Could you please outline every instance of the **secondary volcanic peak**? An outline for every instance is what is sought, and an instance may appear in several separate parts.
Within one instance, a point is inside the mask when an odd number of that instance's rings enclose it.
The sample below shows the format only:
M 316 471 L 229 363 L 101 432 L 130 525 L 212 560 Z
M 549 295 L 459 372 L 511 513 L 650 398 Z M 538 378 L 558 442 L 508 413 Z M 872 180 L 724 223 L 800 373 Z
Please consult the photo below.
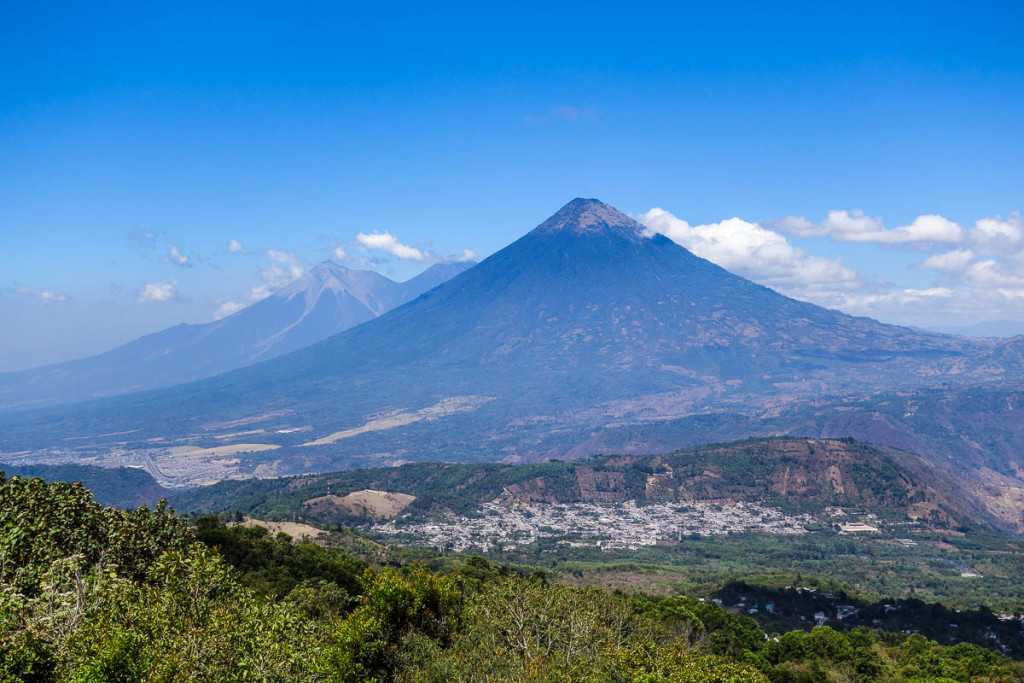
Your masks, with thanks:
M 266 297 L 226 317 L 207 323 L 176 326 L 141 338 L 97 356 L 15 373 L 0 374 L 0 410 L 35 404 L 63 403 L 170 385 L 206 377 L 298 350 L 372 319 L 415 298 L 470 267 L 471 263 L 443 263 L 434 265 L 416 277 L 399 284 L 374 271 L 350 269 L 326 260 Z

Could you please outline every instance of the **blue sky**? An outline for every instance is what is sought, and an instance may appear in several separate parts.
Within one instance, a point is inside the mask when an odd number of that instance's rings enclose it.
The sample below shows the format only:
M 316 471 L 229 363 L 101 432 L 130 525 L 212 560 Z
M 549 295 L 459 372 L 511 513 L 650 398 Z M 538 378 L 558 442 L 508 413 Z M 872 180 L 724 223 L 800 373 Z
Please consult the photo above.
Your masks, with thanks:
M 1019 3 L 813 3 L 645 4 L 516 4 L 482 13 L 477 6 L 429 6 L 183 2 L 156 8 L 150 3 L 2 3 L 0 13 L 0 318 L 13 323 L 0 341 L 0 371 L 83 356 L 179 322 L 202 322 L 248 302 L 306 265 L 331 257 L 403 280 L 433 261 L 472 251 L 483 257 L 515 239 L 576 195 L 598 197 L 713 260 L 795 296 L 889 321 L 920 325 L 972 324 L 984 320 L 1024 320 L 1024 204 L 1024 7 Z

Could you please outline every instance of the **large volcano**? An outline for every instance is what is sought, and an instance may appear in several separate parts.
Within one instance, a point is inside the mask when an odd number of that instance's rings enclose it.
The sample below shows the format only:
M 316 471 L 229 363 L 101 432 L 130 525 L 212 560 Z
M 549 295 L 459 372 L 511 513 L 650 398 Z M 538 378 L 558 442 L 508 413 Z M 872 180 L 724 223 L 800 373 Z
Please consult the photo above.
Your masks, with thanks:
M 134 430 L 125 449 L 151 438 L 203 438 L 228 425 L 258 425 L 279 449 L 273 452 L 277 473 L 412 459 L 493 459 L 557 455 L 598 431 L 723 411 L 766 416 L 790 405 L 832 397 L 1019 378 L 1022 366 L 1020 342 L 993 342 L 925 333 L 855 317 L 791 299 L 719 268 L 660 235 L 651 236 L 633 219 L 594 199 L 575 199 L 521 239 L 412 302 L 309 348 L 260 364 L 187 385 L 54 411 L 7 416 L 0 425 L 2 451 L 51 445 L 66 437 Z

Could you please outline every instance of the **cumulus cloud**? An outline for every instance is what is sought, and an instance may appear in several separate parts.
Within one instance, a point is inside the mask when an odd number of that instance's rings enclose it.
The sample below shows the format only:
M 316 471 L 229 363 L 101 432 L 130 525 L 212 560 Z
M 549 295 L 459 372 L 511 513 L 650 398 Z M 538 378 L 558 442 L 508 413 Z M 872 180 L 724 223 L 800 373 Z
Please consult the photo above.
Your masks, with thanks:
M 971 244 L 982 254 L 1004 254 L 1008 251 L 1019 251 L 1024 245 L 1024 217 L 1019 213 L 1013 213 L 1004 220 L 997 216 L 992 218 L 984 218 L 976 221 L 974 228 L 968 231 Z
M 343 261 L 348 258 L 348 254 L 345 249 L 341 246 L 336 246 L 332 251 L 333 257 L 339 260 Z
M 857 242 L 862 241 L 872 241 L 871 237 L 876 236 L 884 232 L 884 228 L 880 219 L 870 217 L 865 215 L 862 211 L 830 210 L 825 220 L 819 227 L 821 234 L 826 234 L 839 241 Z
M 650 233 L 661 233 L 696 254 L 731 271 L 794 296 L 820 301 L 831 293 L 858 288 L 861 284 L 861 277 L 838 260 L 814 256 L 790 244 L 784 236 L 763 226 L 734 218 L 711 224 L 693 226 L 663 209 L 655 208 L 638 217 Z
M 428 260 L 424 251 L 401 243 L 388 232 L 384 232 L 375 232 L 371 234 L 359 233 L 356 237 L 357 242 L 365 248 L 382 251 L 400 259 L 422 262 Z
M 269 249 L 264 252 L 270 263 L 259 270 L 259 275 L 265 286 L 271 290 L 276 289 L 294 280 L 303 275 L 306 269 L 303 260 L 293 253 L 273 249 Z
M 423 247 L 414 247 L 401 242 L 387 231 L 382 232 L 366 233 L 357 234 L 353 249 L 364 251 L 370 250 L 381 252 L 395 258 L 423 263 L 467 262 L 477 260 L 477 256 L 471 249 L 465 249 L 460 253 L 452 255 L 442 255 L 429 248 Z M 335 257 L 342 261 L 350 255 L 340 246 L 334 250 Z M 359 264 L 366 266 L 381 265 L 378 260 L 359 258 Z
M 975 253 L 968 249 L 958 249 L 950 251 L 932 255 L 923 262 L 913 267 L 920 269 L 933 269 L 949 273 L 955 273 L 964 271 L 975 259 Z
M 1024 308 L 1024 287 L 1017 286 L 999 287 L 981 287 L 957 284 L 957 286 L 922 289 L 894 289 L 880 293 L 852 294 L 844 297 L 837 305 L 840 309 L 850 313 L 868 315 L 890 322 L 940 328 L 963 327 L 985 321 L 1021 319 Z
M 978 287 L 989 288 L 1024 287 L 1024 278 L 1012 272 L 1007 272 L 1004 265 L 992 259 L 974 263 L 965 270 L 964 277 L 971 284 Z
M 937 214 L 923 214 L 905 225 L 887 229 L 882 220 L 860 211 L 833 210 L 819 223 L 797 215 L 758 225 L 737 218 L 695 227 L 661 209 L 653 209 L 639 218 L 649 231 L 662 233 L 699 255 L 741 275 L 799 298 L 859 315 L 868 315 L 892 322 L 925 326 L 958 324 L 1001 319 L 1024 319 L 1024 218 L 1018 213 L 980 219 L 968 228 Z M 921 272 L 932 272 L 935 280 L 922 288 L 863 278 L 836 259 L 809 254 L 786 241 L 787 236 L 805 239 L 822 238 L 834 243 L 872 243 L 886 247 L 901 246 L 929 252 L 926 259 L 908 267 Z
M 238 312 L 251 304 L 271 296 L 275 291 L 301 277 L 307 271 L 307 265 L 304 259 L 294 253 L 278 249 L 266 249 L 261 252 L 261 263 L 256 273 L 260 283 L 242 293 L 238 293 L 221 301 L 213 313 L 213 320 L 219 320 Z M 227 242 L 226 251 L 232 254 L 250 253 L 239 240 L 232 239 Z
M 466 248 L 460 254 L 452 256 L 447 259 L 452 262 L 473 262 L 478 260 L 478 256 L 473 250 Z
M 823 221 L 817 225 L 804 217 L 791 215 L 779 221 L 764 223 L 765 227 L 794 237 L 809 237 L 828 236 L 831 240 L 841 242 L 872 242 L 891 245 L 904 244 L 914 245 L 927 244 L 957 244 L 964 240 L 965 230 L 956 223 L 936 214 L 918 216 L 912 223 L 887 230 L 880 218 L 871 217 L 859 210 L 830 210 Z
M 904 305 L 941 299 L 945 300 L 952 298 L 955 294 L 954 290 L 947 288 L 938 287 L 926 289 L 897 289 L 885 292 L 860 294 L 856 293 L 843 295 L 842 299 L 845 309 L 869 311 L 881 304 L 905 306 Z
M 56 303 L 68 301 L 68 297 L 66 294 L 52 290 L 46 290 L 36 289 L 25 286 L 19 286 L 14 288 L 17 293 L 33 297 L 44 303 Z
M 139 296 L 138 301 L 143 303 L 150 302 L 164 302 L 173 299 L 176 293 L 177 280 L 169 279 L 158 282 L 145 284 Z
M 863 211 L 831 210 L 822 222 L 815 223 L 803 217 L 791 215 L 763 226 L 783 234 L 804 238 L 825 237 L 833 242 L 872 243 L 888 246 L 904 246 L 932 252 L 925 260 L 910 267 L 916 270 L 934 270 L 941 286 L 929 289 L 902 289 L 890 286 L 885 291 L 840 298 L 836 304 L 842 308 L 870 314 L 877 310 L 895 310 L 899 307 L 924 309 L 944 298 L 943 306 L 955 306 L 962 313 L 978 315 L 986 308 L 994 312 L 993 303 L 1016 299 L 1015 292 L 1024 285 L 1024 280 L 1016 274 L 1024 264 L 1024 220 L 1018 212 L 1004 219 L 997 216 L 978 220 L 973 227 L 965 227 L 938 214 L 923 214 L 904 226 L 888 229 L 880 218 L 867 216 Z M 1013 313 L 1002 309 L 1001 315 L 1020 315 L 1024 312 Z M 939 307 L 932 311 L 937 317 L 944 313 Z M 985 260 L 979 260 L 979 255 L 992 256 Z
M 796 237 L 813 237 L 825 234 L 825 229 L 821 226 L 810 221 L 805 217 L 793 215 L 789 215 L 778 221 L 765 222 L 764 227 L 779 233 Z
M 1004 220 L 998 217 L 979 219 L 972 228 L 965 229 L 963 240 L 973 248 L 960 247 L 932 254 L 925 261 L 913 267 L 920 269 L 933 269 L 943 274 L 947 281 L 966 290 L 986 291 L 1004 298 L 1017 299 L 1017 290 L 1024 288 L 1024 278 L 1020 274 L 1024 261 L 1024 221 L 1019 214 L 1014 213 Z M 989 257 L 979 260 L 979 253 Z
M 910 225 L 899 227 L 891 230 L 883 231 L 876 240 L 885 243 L 930 243 L 956 244 L 962 241 L 964 234 L 963 228 L 957 224 L 939 215 L 920 215 Z

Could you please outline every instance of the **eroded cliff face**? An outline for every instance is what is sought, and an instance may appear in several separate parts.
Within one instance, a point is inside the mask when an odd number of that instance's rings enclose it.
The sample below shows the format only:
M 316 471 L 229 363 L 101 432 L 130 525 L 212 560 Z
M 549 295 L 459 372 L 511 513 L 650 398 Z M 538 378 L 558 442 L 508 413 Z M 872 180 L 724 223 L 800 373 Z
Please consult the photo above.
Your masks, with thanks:
M 878 449 L 848 440 L 803 439 L 773 439 L 703 447 L 664 456 L 616 456 L 555 468 L 550 472 L 503 486 L 497 502 L 619 504 L 627 501 L 731 504 L 765 502 L 801 510 L 842 507 L 888 512 L 949 529 L 973 519 L 996 517 L 1003 525 L 1016 527 L 1018 516 L 1012 496 L 990 506 L 966 481 L 950 480 L 945 472 L 913 455 L 888 449 Z

